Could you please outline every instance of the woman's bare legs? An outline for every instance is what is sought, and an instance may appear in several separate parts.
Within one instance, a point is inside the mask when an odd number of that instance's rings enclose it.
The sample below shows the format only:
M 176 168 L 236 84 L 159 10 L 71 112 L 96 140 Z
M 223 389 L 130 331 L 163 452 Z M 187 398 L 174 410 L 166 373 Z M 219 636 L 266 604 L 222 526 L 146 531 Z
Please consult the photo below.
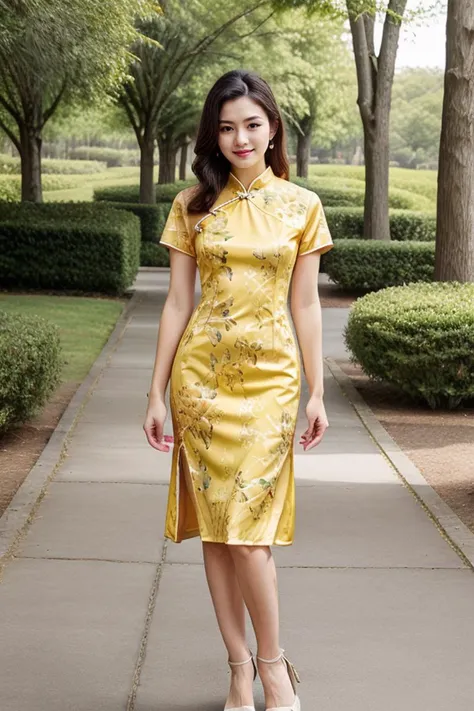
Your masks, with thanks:
M 249 648 L 246 640 L 245 621 L 245 605 L 236 575 L 234 563 L 226 544 L 219 543 L 203 542 L 203 554 L 206 575 L 219 627 L 221 633 L 231 661 L 243 661 L 249 657 Z M 231 682 L 229 695 L 226 704 L 228 708 L 253 705 L 253 695 L 252 686 L 254 670 L 253 665 L 250 661 L 248 664 L 231 668 Z
M 258 649 L 257 654 L 265 659 L 274 659 L 281 651 L 279 639 L 279 612 L 277 580 L 275 563 L 269 546 L 228 545 L 235 568 L 236 576 L 247 608 L 251 618 L 257 640 Z M 259 674 L 264 688 L 266 708 L 292 705 L 295 695 L 284 662 L 268 664 L 258 662 Z

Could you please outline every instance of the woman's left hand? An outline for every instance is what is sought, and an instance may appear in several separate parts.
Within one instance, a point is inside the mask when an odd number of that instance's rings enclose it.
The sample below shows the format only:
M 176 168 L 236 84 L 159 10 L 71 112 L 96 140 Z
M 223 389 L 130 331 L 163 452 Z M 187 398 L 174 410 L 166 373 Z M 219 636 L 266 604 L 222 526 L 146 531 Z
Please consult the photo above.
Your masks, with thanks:
M 302 444 L 305 452 L 321 442 L 324 433 L 329 425 L 322 397 L 312 396 L 308 402 L 306 409 L 306 414 L 308 421 L 308 428 L 302 435 L 299 444 Z

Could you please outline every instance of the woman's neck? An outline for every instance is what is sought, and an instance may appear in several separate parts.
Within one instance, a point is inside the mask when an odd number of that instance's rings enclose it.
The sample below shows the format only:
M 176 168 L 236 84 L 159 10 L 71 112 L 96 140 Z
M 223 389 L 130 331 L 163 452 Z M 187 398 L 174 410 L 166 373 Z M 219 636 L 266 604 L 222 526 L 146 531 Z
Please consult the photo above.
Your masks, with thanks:
M 264 172 L 266 168 L 265 159 L 263 158 L 259 162 L 247 168 L 238 168 L 231 165 L 231 171 L 234 176 L 243 184 L 246 189 L 248 189 L 251 183 L 259 176 Z

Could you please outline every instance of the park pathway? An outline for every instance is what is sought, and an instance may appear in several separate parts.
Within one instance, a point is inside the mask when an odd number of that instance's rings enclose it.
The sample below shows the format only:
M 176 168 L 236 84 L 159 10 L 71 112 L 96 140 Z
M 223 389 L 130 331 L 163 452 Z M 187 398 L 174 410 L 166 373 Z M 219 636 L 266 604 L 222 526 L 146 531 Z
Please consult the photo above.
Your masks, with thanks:
M 158 453 L 147 445 L 142 426 L 156 343 L 157 322 L 167 287 L 167 271 L 140 271 L 136 286 L 140 294 L 126 329 L 80 415 L 61 466 L 13 559 L 6 564 L 0 586 L 0 709 L 4 711 L 222 711 L 228 680 L 225 651 L 219 637 L 205 581 L 198 539 L 177 545 L 163 540 L 164 513 L 171 455 Z M 328 368 L 324 384 L 330 426 L 320 447 L 304 454 L 296 444 L 297 526 L 294 546 L 273 549 L 279 569 L 283 645 L 301 675 L 300 695 L 304 711 L 471 711 L 473 702 L 474 574 L 389 464 Z M 343 352 L 341 330 L 348 312 L 342 309 L 324 310 L 325 355 L 339 358 Z M 305 427 L 303 394 L 296 440 Z M 263 711 L 261 688 L 256 681 L 257 711 Z

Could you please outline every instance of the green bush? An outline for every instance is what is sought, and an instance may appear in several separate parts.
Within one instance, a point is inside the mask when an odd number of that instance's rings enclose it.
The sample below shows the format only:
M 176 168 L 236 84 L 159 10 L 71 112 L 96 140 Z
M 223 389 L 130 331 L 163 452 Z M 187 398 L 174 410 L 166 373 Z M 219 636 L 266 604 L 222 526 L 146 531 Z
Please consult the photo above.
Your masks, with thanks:
M 106 162 L 78 160 L 44 159 L 43 157 L 41 164 L 43 175 L 50 174 L 62 174 L 66 175 L 83 174 L 90 174 L 104 171 L 107 167 Z M 10 174 L 21 175 L 21 163 L 20 159 L 0 154 L 0 174 Z
M 0 207 L 0 286 L 18 288 L 71 290 L 120 294 L 132 284 L 139 268 L 140 250 L 140 222 L 135 215 L 92 203 L 74 203 L 14 204 L 2 203 Z
M 434 270 L 435 244 L 431 242 L 416 242 L 364 240 L 348 239 L 350 240 L 335 240 L 333 249 L 324 255 L 324 268 L 331 280 L 344 288 L 354 290 L 375 290 L 390 286 L 396 286 L 418 281 L 432 281 Z
M 148 267 L 169 267 L 169 254 L 166 248 L 157 244 L 149 242 L 146 242 L 141 245 L 140 265 Z
M 71 150 L 69 154 L 71 159 L 82 160 L 91 160 L 105 162 L 107 167 L 136 166 L 140 166 L 140 154 L 138 150 L 118 149 L 94 146 L 95 147 L 81 146 Z
M 425 401 L 433 408 L 442 406 L 455 407 L 464 401 L 474 398 L 474 284 L 444 283 L 431 283 L 388 288 L 357 300 L 351 310 L 345 333 L 345 339 L 354 359 L 360 363 L 365 373 L 373 378 L 393 384 L 415 399 Z
M 401 241 L 430 241 L 435 239 L 436 229 L 436 216 L 432 214 L 405 210 L 391 210 L 390 215 L 390 228 L 392 240 Z M 334 239 L 362 239 L 364 218 L 363 208 L 351 207 L 326 207 L 325 211 L 331 234 Z
M 60 376 L 63 364 L 58 327 L 38 316 L 15 315 L 0 311 L 0 433 L 13 425 L 28 420 L 44 404 L 60 382 Z
M 10 201 L 8 202 L 20 201 L 21 197 L 21 176 L 17 175 L 0 175 L 0 201 Z M 61 175 L 42 175 L 42 188 L 44 192 L 75 188 L 77 184 L 73 177 Z
M 107 202 L 106 205 L 113 208 L 128 211 L 134 214 L 140 219 L 142 243 L 147 242 L 159 242 L 166 220 L 170 210 L 170 205 L 163 204 L 147 205 L 147 204 L 116 202 Z
M 316 193 L 317 193 L 325 207 L 363 207 L 365 199 L 365 186 L 362 181 L 359 188 L 352 181 L 350 187 L 329 185 L 329 181 L 323 179 L 311 178 L 307 179 L 296 177 L 291 181 Z M 389 207 L 395 209 L 401 209 L 417 211 L 429 211 L 433 209 L 433 204 L 431 200 L 419 194 L 411 193 L 410 191 L 397 188 L 391 188 L 389 196 Z
M 94 189 L 94 200 L 99 201 L 116 202 L 139 203 L 139 184 L 133 184 L 135 185 L 115 186 Z M 171 203 L 180 191 L 196 183 L 194 180 L 180 181 L 173 183 L 159 185 L 155 185 L 156 203 Z

